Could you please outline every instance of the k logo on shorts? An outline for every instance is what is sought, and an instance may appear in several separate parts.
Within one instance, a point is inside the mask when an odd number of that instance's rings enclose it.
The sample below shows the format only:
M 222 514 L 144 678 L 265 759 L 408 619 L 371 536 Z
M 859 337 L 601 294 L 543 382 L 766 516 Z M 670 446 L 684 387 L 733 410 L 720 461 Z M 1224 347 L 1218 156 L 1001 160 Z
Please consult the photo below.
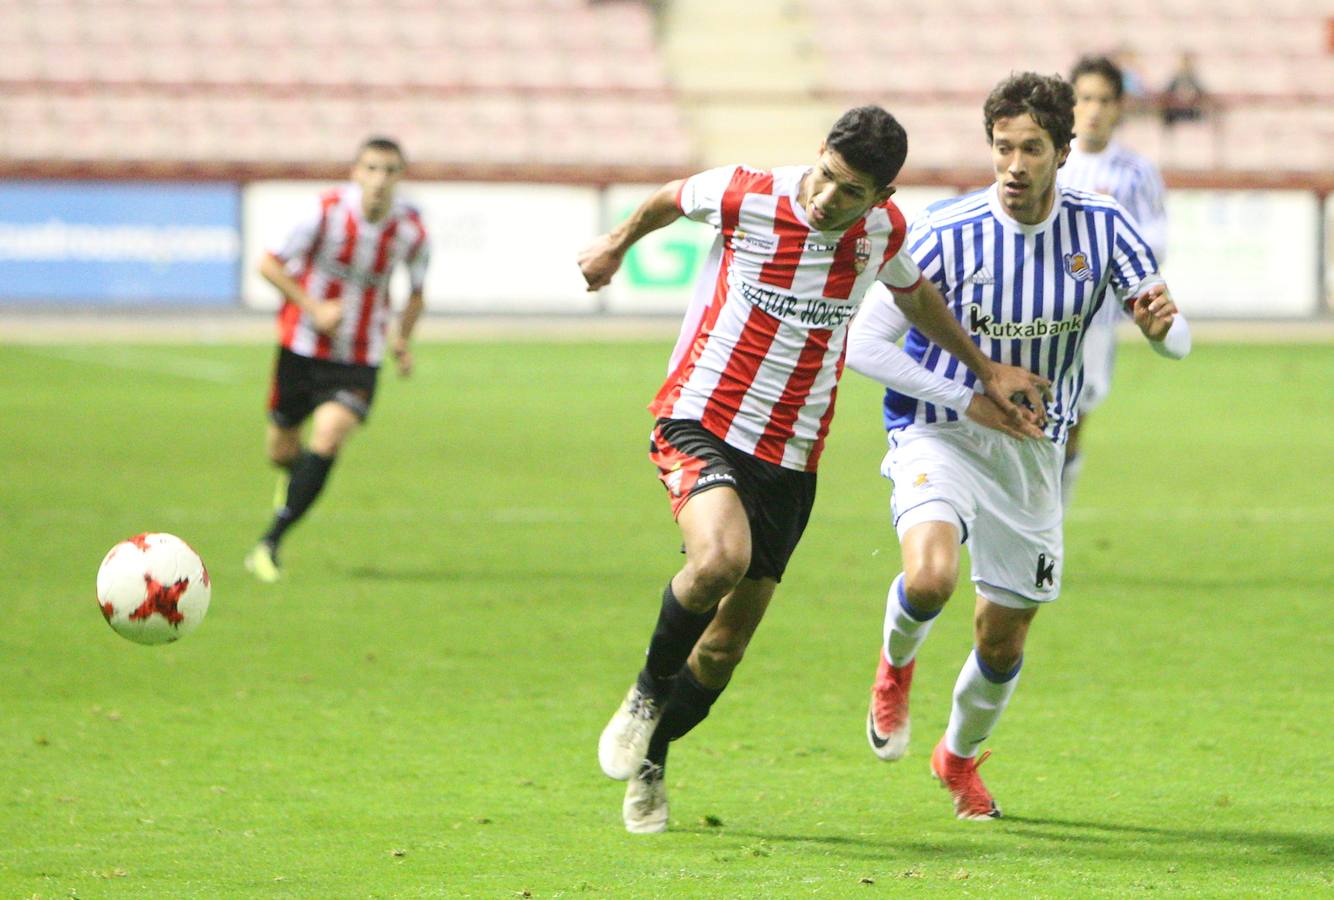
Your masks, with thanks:
M 1035 587 L 1041 590 L 1045 585 L 1048 589 L 1054 586 L 1054 572 L 1056 560 L 1048 561 L 1046 553 L 1041 553 L 1038 557 L 1036 570 Z

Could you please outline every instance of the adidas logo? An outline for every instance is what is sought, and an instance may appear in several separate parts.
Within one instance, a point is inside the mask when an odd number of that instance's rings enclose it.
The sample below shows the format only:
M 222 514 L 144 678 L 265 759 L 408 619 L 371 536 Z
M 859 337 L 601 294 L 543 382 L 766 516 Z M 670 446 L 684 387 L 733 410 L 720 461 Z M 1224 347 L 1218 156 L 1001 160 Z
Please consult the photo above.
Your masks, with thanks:
M 964 285 L 993 285 L 995 282 L 994 278 L 987 268 L 981 267 L 964 280 Z

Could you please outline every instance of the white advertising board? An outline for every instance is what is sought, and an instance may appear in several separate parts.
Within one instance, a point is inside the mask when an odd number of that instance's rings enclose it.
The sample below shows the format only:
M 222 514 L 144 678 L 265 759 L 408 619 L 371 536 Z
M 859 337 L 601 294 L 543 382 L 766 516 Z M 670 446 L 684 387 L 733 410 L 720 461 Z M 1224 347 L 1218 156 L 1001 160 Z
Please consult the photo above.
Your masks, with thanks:
M 1324 286 L 1323 312 L 1334 312 L 1334 193 L 1326 196 L 1324 204 L 1324 245 L 1321 249 L 1323 260 Z
M 440 312 L 493 313 L 576 313 L 597 311 L 598 297 L 586 291 L 576 261 L 578 251 L 599 232 L 599 193 L 595 188 L 549 185 L 469 183 L 403 183 L 399 195 L 420 208 L 430 237 L 432 257 L 426 288 L 427 309 Z M 276 309 L 278 293 L 253 271 L 263 251 L 281 240 L 293 223 L 310 210 L 326 183 L 290 182 L 255 182 L 246 188 L 243 203 L 244 260 L 243 301 L 251 308 Z M 406 295 L 406 278 L 400 267 L 392 289 L 396 305 Z
M 683 313 L 688 305 L 701 268 L 717 233 L 711 226 L 682 218 L 665 227 L 642 238 L 626 255 L 611 284 L 603 292 L 603 301 L 608 312 L 628 314 Z M 604 191 L 603 230 L 610 229 L 630 215 L 659 185 L 614 185 Z
M 681 313 L 687 308 L 700 271 L 718 232 L 706 224 L 680 219 L 670 225 L 641 239 L 627 254 L 611 285 L 603 291 L 605 307 L 609 312 L 630 314 Z M 604 224 L 608 229 L 626 218 L 659 185 L 620 185 L 610 187 L 604 194 Z M 931 203 L 955 195 L 950 189 L 927 187 L 900 188 L 893 198 L 909 222 Z
M 715 233 L 710 227 L 682 219 L 644 238 L 631 250 L 611 286 L 596 295 L 586 292 L 575 261 L 578 253 L 593 237 L 624 219 L 657 185 L 618 185 L 605 189 L 558 185 L 467 183 L 404 183 L 401 195 L 421 207 L 432 241 L 432 263 L 426 293 L 428 309 L 443 313 L 558 313 L 677 314 L 685 309 Z M 1206 190 L 1174 189 L 1168 193 L 1169 240 L 1165 273 L 1182 308 L 1191 315 L 1207 318 L 1294 318 L 1311 316 L 1334 304 L 1334 237 L 1322 248 L 1317 237 L 1323 215 L 1328 235 L 1334 235 L 1334 197 L 1322 209 L 1316 194 L 1305 191 Z M 255 182 L 245 189 L 242 207 L 244 268 L 241 293 L 248 308 L 275 309 L 278 294 L 254 272 L 262 250 L 280 241 L 292 223 L 308 211 L 327 184 L 308 181 Z M 903 187 L 894 196 L 909 222 L 933 202 L 954 195 L 948 188 Z M 396 304 L 406 293 L 406 279 L 400 270 L 393 291 Z M 1327 283 L 1319 282 L 1323 260 Z
M 1305 191 L 1203 190 L 1173 189 L 1167 194 L 1168 244 L 1164 274 L 1180 307 L 1187 316 L 1256 319 L 1308 317 L 1318 310 L 1318 206 L 1315 194 Z

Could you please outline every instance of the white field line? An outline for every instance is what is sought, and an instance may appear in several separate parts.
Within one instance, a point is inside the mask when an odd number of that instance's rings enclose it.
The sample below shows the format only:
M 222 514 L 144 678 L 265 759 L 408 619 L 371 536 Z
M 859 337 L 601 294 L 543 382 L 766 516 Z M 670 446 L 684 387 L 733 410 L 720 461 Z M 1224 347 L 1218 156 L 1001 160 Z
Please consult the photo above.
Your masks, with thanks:
M 241 380 L 241 372 L 235 365 L 180 354 L 167 356 L 158 352 L 146 353 L 122 347 L 103 346 L 95 348 L 31 346 L 22 347 L 25 352 L 38 356 L 86 365 L 94 365 L 153 374 L 165 374 L 177 377 L 219 384 L 234 384 Z

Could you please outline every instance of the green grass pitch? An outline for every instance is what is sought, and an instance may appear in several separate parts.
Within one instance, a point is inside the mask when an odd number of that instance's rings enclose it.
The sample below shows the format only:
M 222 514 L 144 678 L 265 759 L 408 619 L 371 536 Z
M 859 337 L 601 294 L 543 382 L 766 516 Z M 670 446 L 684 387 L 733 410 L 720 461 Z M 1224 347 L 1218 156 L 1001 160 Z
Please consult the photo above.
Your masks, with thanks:
M 851 373 L 844 380 L 811 526 L 746 660 L 712 716 L 672 751 L 669 834 L 627 836 L 618 819 L 623 787 L 599 774 L 595 739 L 640 664 L 663 583 L 679 563 L 677 534 L 645 453 L 650 423 L 644 408 L 665 367 L 665 341 L 614 343 L 480 343 L 421 346 L 414 380 L 385 376 L 371 423 L 343 453 L 325 495 L 285 545 L 286 581 L 270 588 L 249 581 L 239 561 L 265 524 L 273 480 L 262 459 L 263 407 L 271 350 L 260 346 L 0 346 L 0 745 L 0 897 L 531 897 L 1262 896 L 1306 897 L 1334 892 L 1334 812 L 1329 775 L 1334 506 L 1334 346 L 1203 344 L 1181 365 L 1158 359 L 1138 344 L 1123 348 L 1116 392 L 1087 431 L 1089 460 L 1067 528 L 1064 596 L 1035 620 L 1022 682 L 982 769 L 1007 818 L 987 824 L 957 822 L 926 766 L 970 639 L 967 579 L 921 653 L 914 693 L 915 745 L 902 763 L 881 764 L 865 746 L 864 719 L 886 589 L 899 559 L 888 516 L 875 386 Z M 95 568 L 112 543 L 146 529 L 177 532 L 201 551 L 214 577 L 212 609 L 199 631 L 177 645 L 130 645 L 105 626 L 93 601 Z

